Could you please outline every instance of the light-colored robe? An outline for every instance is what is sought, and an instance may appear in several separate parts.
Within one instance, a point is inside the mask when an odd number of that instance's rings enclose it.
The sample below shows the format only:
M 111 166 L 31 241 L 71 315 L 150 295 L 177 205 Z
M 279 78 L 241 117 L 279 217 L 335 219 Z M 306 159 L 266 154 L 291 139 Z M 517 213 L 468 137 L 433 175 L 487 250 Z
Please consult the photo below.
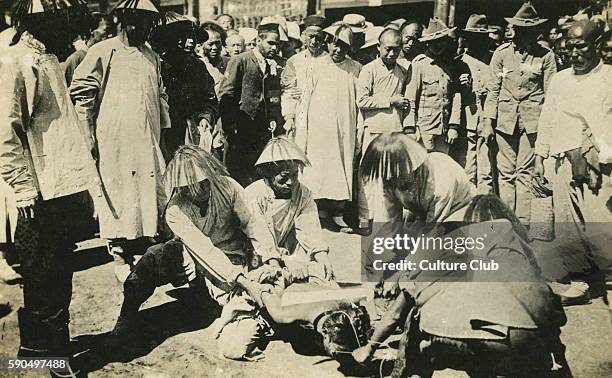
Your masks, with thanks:
M 352 200 L 353 170 L 353 162 L 355 154 L 355 143 L 357 128 L 358 109 L 356 102 L 356 82 L 362 65 L 348 57 L 342 62 L 337 64 L 332 61 L 331 57 L 327 56 L 315 68 L 307 81 L 303 105 L 306 110 L 306 117 L 305 128 L 296 128 L 296 143 L 303 149 L 311 163 L 311 167 L 305 167 L 302 182 L 313 192 L 316 199 Z
M 100 234 L 102 238 L 122 238 L 133 239 L 144 236 L 153 237 L 157 231 L 159 209 L 165 205 L 165 197 L 161 177 L 166 166 L 159 145 L 161 129 L 170 127 L 167 100 L 161 77 L 159 57 L 147 46 L 129 47 L 116 37 L 99 43 L 90 48 L 85 58 L 75 71 L 70 91 L 81 121 L 86 121 L 95 132 L 99 153 L 99 169 L 106 195 L 96 203 L 100 224 Z

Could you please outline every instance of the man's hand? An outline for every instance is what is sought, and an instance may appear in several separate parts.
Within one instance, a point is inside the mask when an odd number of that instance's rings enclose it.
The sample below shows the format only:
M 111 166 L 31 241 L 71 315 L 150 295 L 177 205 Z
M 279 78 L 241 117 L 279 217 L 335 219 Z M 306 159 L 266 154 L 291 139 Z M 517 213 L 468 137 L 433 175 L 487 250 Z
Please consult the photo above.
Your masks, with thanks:
M 352 356 L 355 361 L 360 364 L 364 364 L 366 362 L 371 359 L 372 355 L 373 355 L 374 349 L 371 344 L 369 344 L 369 343 L 365 345 L 356 349 L 352 352 Z
M 36 207 L 37 201 L 35 198 L 33 199 L 22 201 L 17 201 L 17 203 L 18 213 L 25 218 L 29 220 L 35 219 L 36 215 Z
M 323 251 L 316 253 L 314 256 L 315 261 L 323 265 L 325 273 L 325 278 L 330 281 L 334 279 L 334 274 L 332 265 L 329 259 L 329 256 L 327 251 Z
M 486 143 L 488 143 L 492 141 L 494 136 L 493 121 L 492 119 L 488 118 L 483 118 L 478 127 L 478 135 L 479 137 L 484 139 Z
M 543 160 L 542 156 L 536 155 L 534 165 L 533 176 L 540 179 L 543 179 L 545 171 L 544 168 Z
M 295 119 L 294 117 L 290 117 L 285 120 L 285 124 L 283 126 L 285 130 L 286 135 L 292 137 L 295 135 Z
M 308 278 L 308 263 L 300 260 L 289 259 L 285 259 L 285 264 L 289 272 L 294 280 L 303 280 Z
M 455 128 L 450 128 L 447 133 L 447 143 L 451 145 L 458 139 L 459 133 L 458 135 L 458 130 Z
M 463 73 L 465 74 L 460 75 L 459 80 L 461 85 L 464 86 L 471 86 L 472 82 L 472 76 L 468 73 Z
M 391 97 L 390 101 L 390 105 L 394 107 L 402 110 L 406 110 L 409 108 L 410 104 L 408 99 L 400 95 L 395 95 Z

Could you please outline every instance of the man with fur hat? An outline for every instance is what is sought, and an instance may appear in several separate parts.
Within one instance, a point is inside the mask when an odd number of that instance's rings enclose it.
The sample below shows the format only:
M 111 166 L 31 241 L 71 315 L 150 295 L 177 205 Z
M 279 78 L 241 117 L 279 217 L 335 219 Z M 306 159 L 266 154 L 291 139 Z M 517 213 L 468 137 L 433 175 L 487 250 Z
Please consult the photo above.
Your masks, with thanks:
M 205 42 L 208 33 L 201 29 L 185 16 L 170 11 L 165 13 L 165 21 L 152 30 L 151 37 L 152 44 L 156 46 L 162 60 L 162 75 L 168 96 L 171 127 L 165 134 L 165 153 L 166 161 L 170 160 L 175 151 L 182 145 L 188 143 L 198 145 L 210 151 L 210 143 L 206 142 L 205 133 L 211 134 L 216 121 L 218 110 L 218 103 L 214 87 L 215 83 L 208 71 L 205 63 L 196 58 L 193 52 L 194 44 L 190 44 L 189 40 L 193 38 L 196 43 Z
M 302 23 L 302 37 L 305 49 L 288 59 L 281 78 L 282 94 L 281 99 L 282 113 L 285 120 L 285 128 L 289 134 L 295 133 L 296 128 L 304 128 L 305 109 L 300 106 L 306 84 L 306 78 L 309 72 L 311 72 L 315 63 L 323 57 L 327 55 L 325 49 L 325 39 L 323 30 L 327 25 L 327 20 L 322 16 L 312 15 L 305 18 Z
M 531 202 L 530 185 L 534 159 L 534 145 L 538 129 L 538 120 L 544 99 L 544 95 L 552 76 L 557 72 L 554 54 L 537 43 L 540 26 L 548 20 L 539 18 L 535 8 L 527 1 L 518 11 L 514 17 L 505 19 L 513 26 L 514 34 L 512 42 L 501 45 L 494 53 L 490 65 L 492 73 L 484 109 L 479 136 L 487 141 L 493 140 L 494 130 L 498 147 L 497 160 L 499 172 L 499 186 L 500 198 L 515 212 L 522 223 L 528 225 L 530 220 Z M 493 127 L 496 120 L 495 130 Z
M 219 91 L 221 114 L 224 132 L 229 144 L 229 149 L 226 156 L 226 164 L 231 175 L 240 183 L 245 186 L 254 181 L 256 176 L 253 167 L 255 162 L 272 134 L 279 134 L 284 123 L 280 107 L 281 78 L 284 62 L 278 55 L 280 49 L 282 29 L 278 23 L 267 23 L 258 27 L 258 46 L 254 49 L 230 58 L 226 73 L 226 78 L 221 84 Z
M 170 127 L 167 97 L 162 80 L 160 58 L 145 42 L 152 28 L 159 18 L 159 12 L 151 0 L 124 0 L 117 5 L 113 12 L 119 19 L 118 35 L 92 46 L 83 61 L 75 71 L 70 91 L 80 119 L 90 129 L 90 137 L 95 143 L 105 196 L 96 204 L 100 225 L 100 237 L 109 239 L 109 248 L 117 264 L 114 271 L 121 282 L 129 274 L 133 251 L 129 246 L 138 239 L 156 236 L 165 197 L 161 179 L 165 163 L 160 146 L 162 130 Z
M 405 96 L 410 102 L 411 106 L 404 120 L 403 128 L 410 133 L 418 133 L 425 148 L 430 152 L 434 151 L 448 154 L 449 148 L 457 139 L 459 135 L 458 130 L 460 126 L 461 110 L 461 97 L 459 81 L 459 67 L 453 60 L 455 52 L 452 34 L 456 28 L 448 28 L 440 19 L 432 19 L 420 40 L 427 44 L 427 51 L 413 60 L 412 65 L 412 76 L 410 82 L 407 86 Z
M 490 78 L 490 70 L 488 65 L 490 61 L 489 43 L 489 34 L 495 30 L 489 27 L 485 15 L 472 14 L 469 18 L 463 30 L 463 34 L 466 50 L 462 57 L 462 75 L 469 75 L 467 80 L 461 85 L 463 120 L 465 124 L 465 132 L 461 133 L 458 143 L 454 148 L 455 158 L 464 168 L 471 182 L 478 187 L 480 194 L 494 193 L 494 186 L 491 159 L 489 152 L 489 144 L 479 139 L 477 133 L 478 125 L 482 118 L 482 113 L 487 93 L 487 85 Z
M 23 307 L 18 312 L 21 342 L 18 357 L 69 357 L 69 309 L 72 293 L 72 269 L 69 263 L 76 242 L 79 219 L 76 215 L 81 211 L 81 196 L 98 182 L 94 162 L 90 153 L 91 138 L 87 129 L 81 126 L 71 102 L 57 55 L 64 52 L 76 35 L 73 24 L 86 9 L 83 2 L 68 0 L 21 0 L 16 3 L 13 18 L 19 37 L 17 43 L 2 52 L 0 67 L 0 122 L 0 173 L 4 181 L 13 189 L 19 214 L 14 237 L 15 248 L 23 280 Z

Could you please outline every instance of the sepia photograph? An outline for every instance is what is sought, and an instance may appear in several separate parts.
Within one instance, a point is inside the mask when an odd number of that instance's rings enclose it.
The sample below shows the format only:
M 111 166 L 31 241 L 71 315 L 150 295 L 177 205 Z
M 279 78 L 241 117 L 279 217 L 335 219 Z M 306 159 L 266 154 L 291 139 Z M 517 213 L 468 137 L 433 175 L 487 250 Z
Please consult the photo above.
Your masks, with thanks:
M 0 377 L 281 378 L 391 377 L 396 378 L 600 378 L 612 377 L 612 85 L 612 0 L 0 0 Z

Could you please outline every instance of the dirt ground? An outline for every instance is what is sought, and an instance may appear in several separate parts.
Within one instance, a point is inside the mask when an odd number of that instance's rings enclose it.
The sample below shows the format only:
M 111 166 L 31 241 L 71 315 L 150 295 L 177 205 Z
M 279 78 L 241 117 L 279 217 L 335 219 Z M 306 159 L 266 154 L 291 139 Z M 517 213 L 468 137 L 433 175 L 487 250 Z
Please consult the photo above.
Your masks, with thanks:
M 273 341 L 268 346 L 263 360 L 256 362 L 242 362 L 228 361 L 217 356 L 215 339 L 206 329 L 214 315 L 193 313 L 184 289 L 166 286 L 158 289 L 141 310 L 141 331 L 138 336 L 126 341 L 129 352 L 117 352 L 115 356 L 98 361 L 95 371 L 89 373 L 89 377 L 144 377 L 148 378 L 179 377 L 327 377 L 345 376 L 338 369 L 338 363 L 326 357 L 299 353 L 286 341 Z M 75 348 L 80 349 L 103 338 L 113 327 L 118 315 L 122 298 L 121 288 L 114 276 L 110 259 L 103 248 L 94 248 L 101 243 L 95 240 L 86 243 L 75 254 L 76 269 L 71 309 L 72 321 L 70 326 Z M 610 306 L 607 302 L 605 290 L 599 290 L 599 296 L 588 305 L 567 308 L 568 324 L 563 328 L 562 339 L 567 347 L 567 357 L 575 377 L 612 377 L 612 334 Z M 331 258 L 339 281 L 358 282 L 360 278 L 359 237 L 324 231 L 331 247 Z M 20 307 L 22 299 L 20 287 L 0 285 L 0 292 L 3 302 L 10 302 L 12 312 L 0 320 L 0 357 L 15 356 L 19 343 L 16 310 Z M 463 373 L 447 370 L 435 373 L 437 377 L 466 377 Z M 361 376 L 379 376 L 380 360 L 365 372 Z M 390 363 L 385 363 L 382 370 L 388 372 Z M 16 376 L 8 375 L 0 369 L 0 376 Z M 390 351 L 381 351 L 382 358 Z M 38 376 L 22 373 L 17 376 Z

